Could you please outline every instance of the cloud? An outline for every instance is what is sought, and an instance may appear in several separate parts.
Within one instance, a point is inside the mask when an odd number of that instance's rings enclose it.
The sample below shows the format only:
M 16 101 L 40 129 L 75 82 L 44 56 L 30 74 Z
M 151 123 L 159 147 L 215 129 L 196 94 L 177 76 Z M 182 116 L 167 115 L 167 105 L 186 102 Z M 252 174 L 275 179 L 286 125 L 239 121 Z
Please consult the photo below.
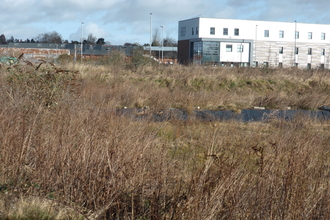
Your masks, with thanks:
M 324 0 L 315 1 L 305 0 L 294 0 L 290 1 L 284 0 L 258 0 L 254 1 L 238 0 L 134 0 L 41 0 L 18 0 L 12 1 L 6 0 L 1 2 L 0 7 L 0 34 L 13 35 L 18 38 L 24 39 L 34 37 L 41 33 L 52 31 L 58 31 L 65 39 L 80 40 L 80 25 L 82 21 L 86 22 L 84 28 L 86 33 L 91 32 L 98 37 L 103 37 L 112 42 L 134 42 L 138 41 L 142 44 L 149 41 L 150 23 L 150 13 L 152 13 L 152 19 L 153 29 L 164 26 L 164 35 L 177 39 L 177 29 L 178 21 L 199 16 L 205 17 L 260 20 L 283 21 L 290 21 L 297 20 L 298 22 L 313 23 L 330 23 L 330 4 Z
M 82 35 L 83 33 L 83 39 L 87 39 L 88 35 L 91 34 L 97 38 L 103 38 L 106 40 L 107 37 L 111 37 L 111 34 L 97 24 L 93 23 L 88 23 L 84 24 L 78 28 L 77 27 L 77 31 L 71 34 L 70 35 L 69 40 L 75 40 L 80 41 Z

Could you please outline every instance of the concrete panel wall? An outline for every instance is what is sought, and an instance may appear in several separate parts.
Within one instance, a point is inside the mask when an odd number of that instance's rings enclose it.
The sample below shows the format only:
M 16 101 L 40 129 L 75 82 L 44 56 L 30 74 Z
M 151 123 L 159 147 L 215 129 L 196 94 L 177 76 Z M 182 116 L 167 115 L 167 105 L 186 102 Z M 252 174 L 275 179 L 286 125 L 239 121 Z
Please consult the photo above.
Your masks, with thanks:
M 315 43 L 296 43 L 296 47 L 298 48 L 298 53 L 295 57 L 294 52 L 295 42 L 278 42 L 260 41 L 256 41 L 256 50 L 253 54 L 253 60 L 257 60 L 260 65 L 267 62 L 269 66 L 275 67 L 279 66 L 279 63 L 282 62 L 284 67 L 293 67 L 297 62 L 299 67 L 307 67 L 307 64 L 310 63 L 312 68 L 316 68 L 323 64 L 325 68 L 330 68 L 329 61 L 330 63 L 330 43 L 317 44 Z M 312 50 L 312 55 L 308 55 L 308 50 L 310 47 Z M 283 54 L 278 53 L 283 46 Z M 325 55 L 322 55 L 323 49 L 325 49 Z

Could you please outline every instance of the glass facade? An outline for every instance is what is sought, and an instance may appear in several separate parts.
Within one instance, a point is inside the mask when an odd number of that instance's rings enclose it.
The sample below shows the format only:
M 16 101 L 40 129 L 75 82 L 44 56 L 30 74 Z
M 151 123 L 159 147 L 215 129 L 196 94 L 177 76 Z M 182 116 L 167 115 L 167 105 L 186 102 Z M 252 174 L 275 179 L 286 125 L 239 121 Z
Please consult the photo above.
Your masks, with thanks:
M 220 60 L 220 42 L 217 42 L 206 41 L 202 42 L 194 42 L 193 55 L 193 59 L 194 63 L 198 63 L 198 64 L 210 62 L 219 62 Z
M 193 50 L 193 62 L 197 64 L 201 64 L 202 60 L 202 42 L 194 42 L 193 47 L 194 47 Z

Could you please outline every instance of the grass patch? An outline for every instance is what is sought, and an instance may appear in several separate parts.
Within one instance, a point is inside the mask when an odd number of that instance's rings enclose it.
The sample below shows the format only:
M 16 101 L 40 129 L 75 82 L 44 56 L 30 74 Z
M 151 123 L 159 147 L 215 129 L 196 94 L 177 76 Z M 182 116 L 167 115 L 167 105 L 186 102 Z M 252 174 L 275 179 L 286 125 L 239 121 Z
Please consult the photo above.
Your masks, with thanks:
M 330 219 L 330 208 L 329 176 L 330 171 L 329 126 L 327 122 L 297 117 L 292 121 L 273 120 L 257 123 L 243 123 L 235 121 L 219 122 L 182 121 L 175 119 L 161 123 L 150 120 L 136 120 L 116 114 L 116 107 L 145 107 L 149 113 L 158 113 L 171 107 L 181 108 L 190 113 L 198 106 L 204 109 L 230 108 L 236 110 L 253 106 L 265 106 L 271 108 L 281 108 L 287 106 L 303 109 L 315 109 L 321 105 L 327 105 L 330 100 L 324 88 L 330 83 L 327 73 L 319 71 L 311 72 L 287 69 L 271 70 L 244 68 L 224 68 L 185 66 L 159 66 L 137 65 L 133 68 L 113 66 L 109 63 L 99 65 L 88 63 L 79 64 L 69 62 L 60 68 L 68 71 L 66 75 L 56 75 L 56 68 L 32 70 L 22 65 L 11 69 L 0 69 L 0 134 L 1 147 L 0 152 L 0 211 L 2 219 L 302 219 Z M 46 104 L 49 97 L 57 103 L 53 108 Z M 79 81 L 73 92 L 70 83 Z M 81 73 L 72 79 L 70 73 Z M 317 80 L 323 83 L 308 83 Z M 54 75 L 49 78 L 45 77 L 50 73 Z

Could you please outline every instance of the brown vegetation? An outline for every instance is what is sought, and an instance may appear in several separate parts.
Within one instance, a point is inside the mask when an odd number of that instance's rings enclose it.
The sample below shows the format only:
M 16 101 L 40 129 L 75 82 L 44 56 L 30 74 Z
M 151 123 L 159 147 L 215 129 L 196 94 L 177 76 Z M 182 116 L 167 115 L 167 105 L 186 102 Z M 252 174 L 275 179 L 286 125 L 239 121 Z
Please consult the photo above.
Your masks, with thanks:
M 330 195 L 329 188 L 330 168 L 329 123 L 299 117 L 292 121 L 275 120 L 265 123 L 244 123 L 232 121 L 223 122 L 171 121 L 158 123 L 148 120 L 135 121 L 115 114 L 115 108 L 149 106 L 151 111 L 169 108 L 180 108 L 192 111 L 197 105 L 204 109 L 234 109 L 261 106 L 276 108 L 292 107 L 302 109 L 315 109 L 321 105 L 329 104 L 328 87 L 330 83 L 329 73 L 325 71 L 306 71 L 294 69 L 263 69 L 178 66 L 128 65 L 118 58 L 116 64 L 67 63 L 61 68 L 44 65 L 37 69 L 30 66 L 20 66 L 1 69 L 0 84 L 0 141 L 1 145 L 0 152 L 0 213 L 2 219 L 210 219 L 330 219 Z

